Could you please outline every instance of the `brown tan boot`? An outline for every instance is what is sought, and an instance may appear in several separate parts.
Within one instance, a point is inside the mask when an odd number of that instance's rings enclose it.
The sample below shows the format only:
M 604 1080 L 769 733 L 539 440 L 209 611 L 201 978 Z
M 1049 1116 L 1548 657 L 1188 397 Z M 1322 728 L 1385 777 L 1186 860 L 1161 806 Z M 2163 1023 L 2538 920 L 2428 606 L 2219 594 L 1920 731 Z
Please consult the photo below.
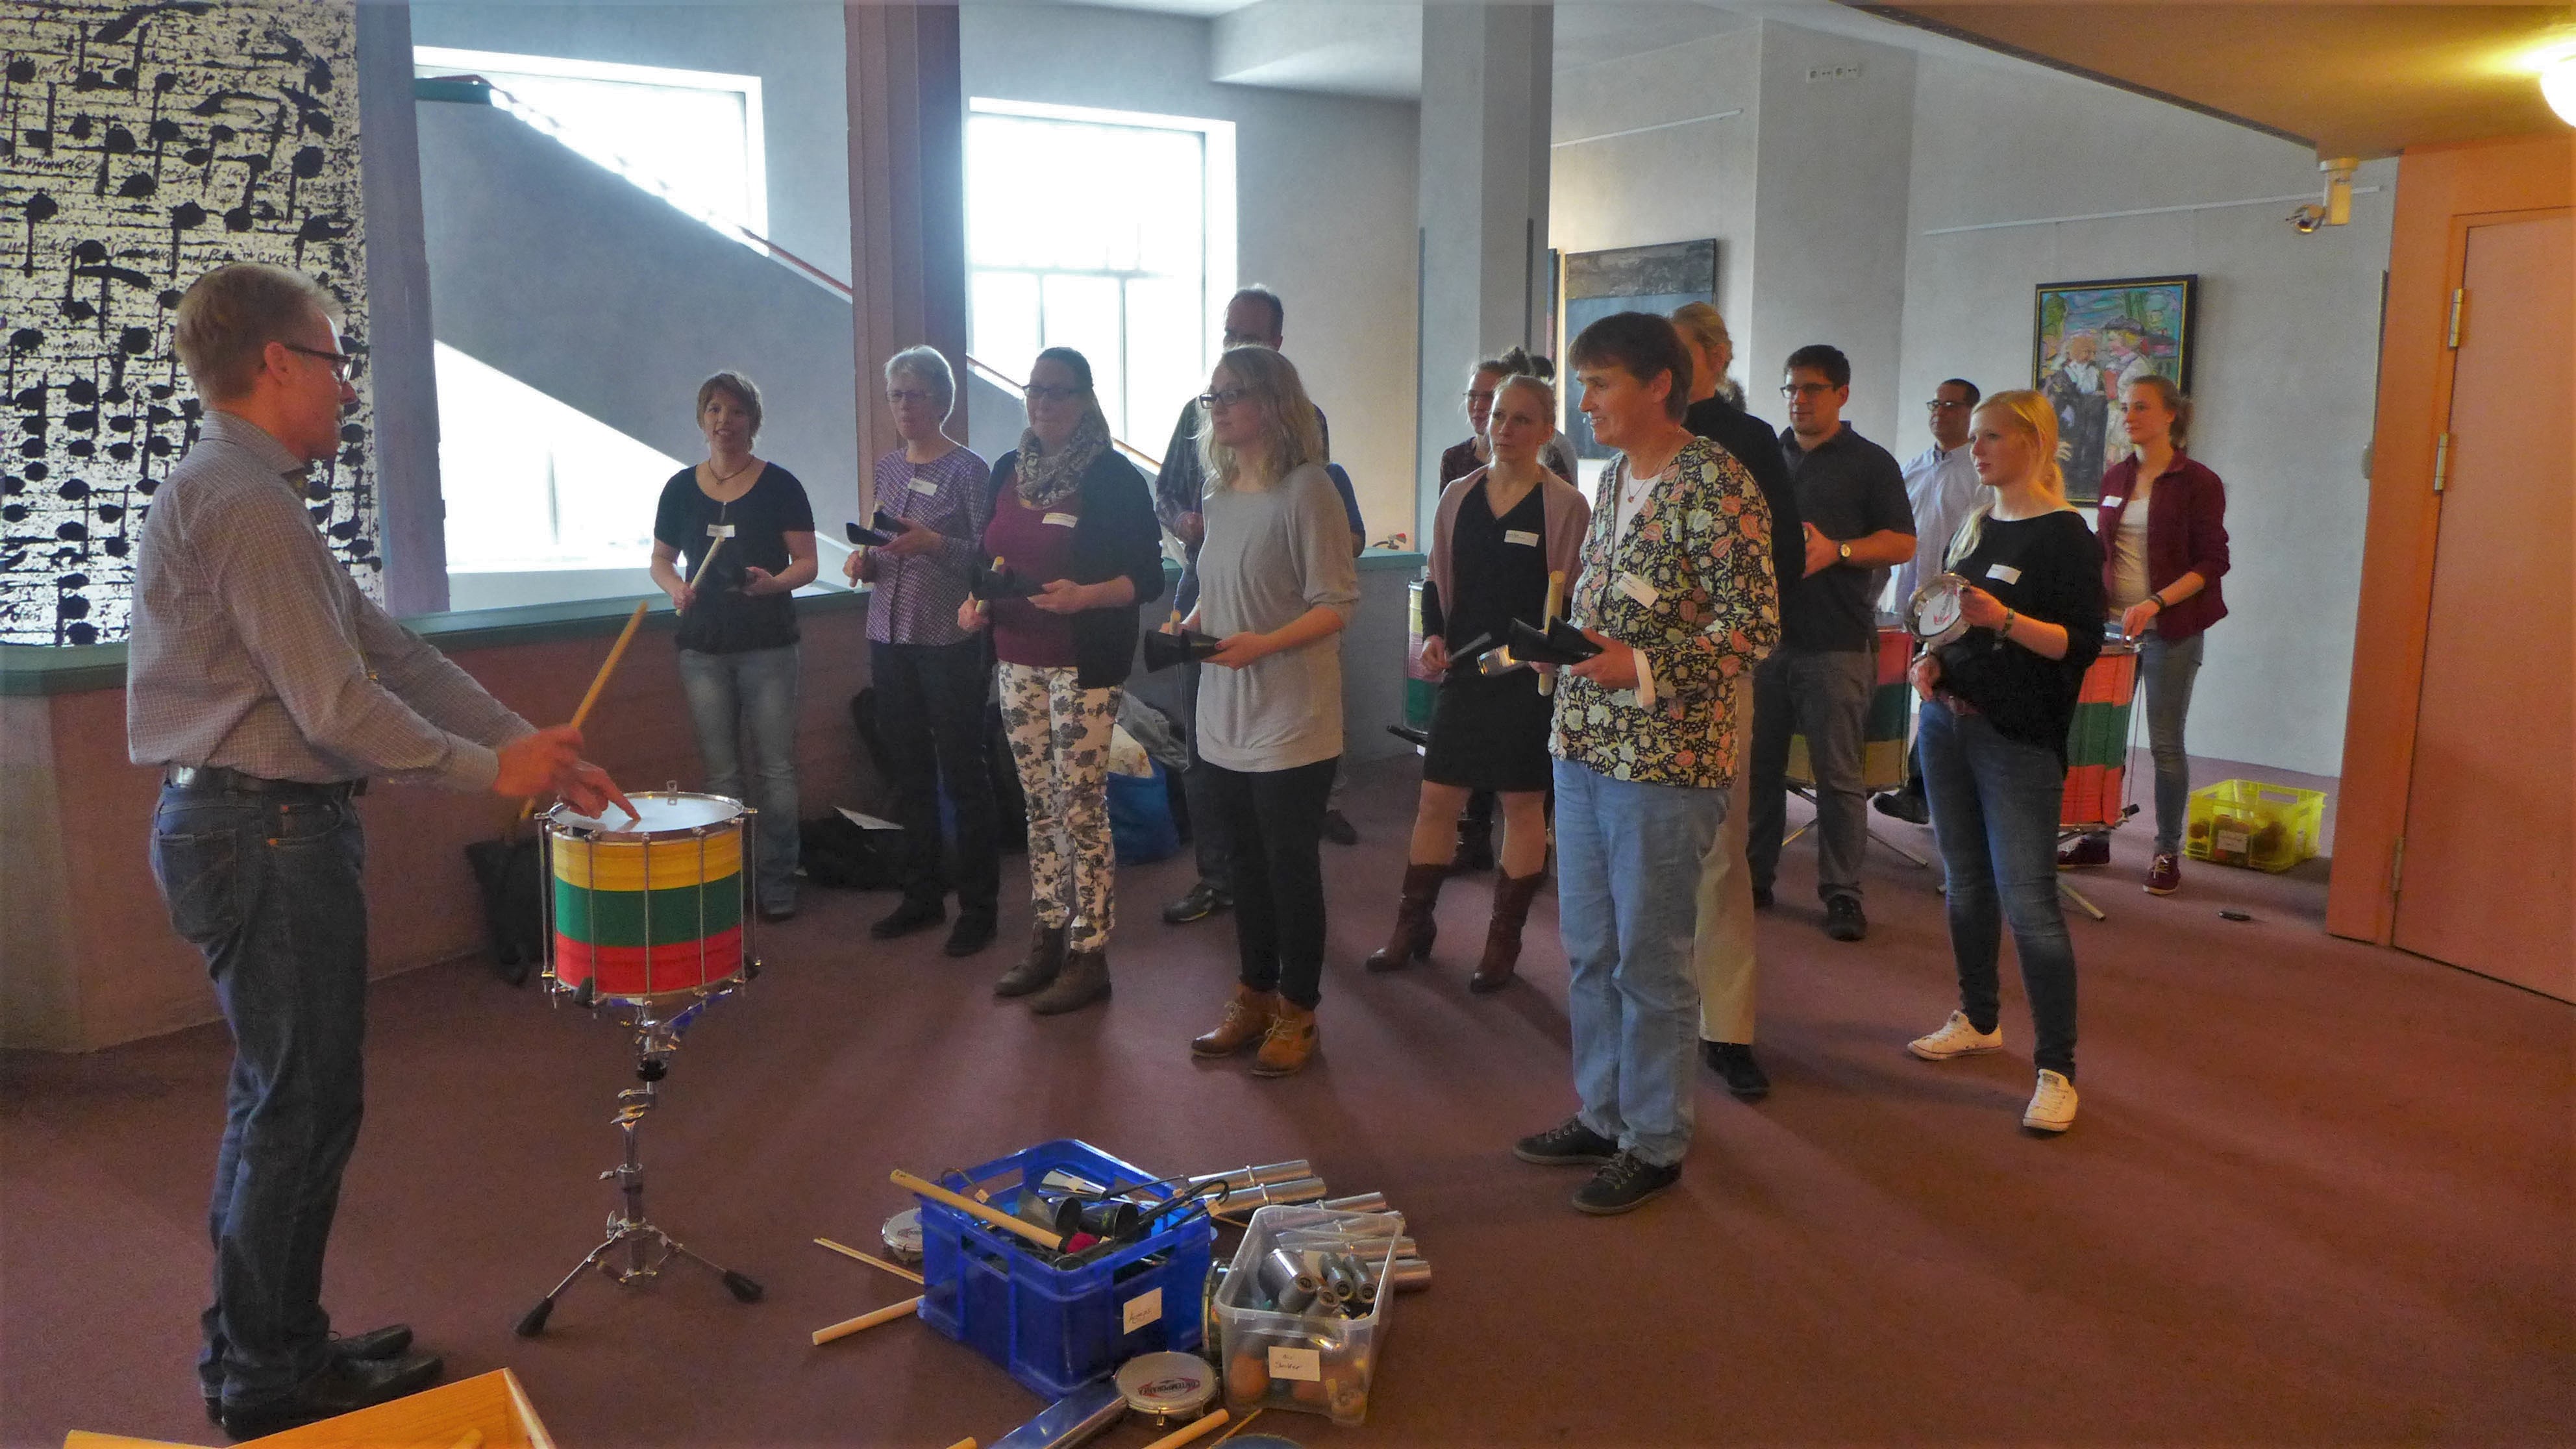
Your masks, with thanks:
M 1261 1040 L 1270 1029 L 1280 1004 L 1275 993 L 1255 991 L 1238 983 L 1219 1023 L 1212 1031 L 1193 1040 L 1190 1048 L 1194 1056 L 1214 1058 L 1233 1055 Z
M 1366 958 L 1366 968 L 1379 973 L 1400 969 L 1416 958 L 1427 960 L 1438 931 L 1433 912 L 1449 867 L 1439 864 L 1408 864 L 1403 881 L 1399 909 L 1388 945 Z
M 1513 980 L 1521 947 L 1522 932 L 1531 902 L 1547 878 L 1543 872 L 1523 877 L 1502 876 L 1497 882 L 1491 919 L 1483 955 L 1469 982 L 1471 990 L 1482 992 L 1496 991 Z
M 1068 1013 L 1107 999 L 1112 989 L 1104 950 L 1070 950 L 1056 979 L 1045 989 L 1030 999 L 1030 1009 L 1034 1015 L 1045 1016 Z
M 1299 1007 L 1283 997 L 1278 999 L 1277 1012 L 1264 1038 L 1252 1069 L 1254 1076 L 1279 1077 L 1297 1073 L 1307 1065 L 1318 1044 L 1316 1019 L 1313 1010 Z
M 1005 998 L 1018 997 L 1040 991 L 1054 982 L 1064 964 L 1066 953 L 1066 927 L 1033 922 L 1029 948 L 1025 957 L 1009 969 L 993 988 L 995 996 Z

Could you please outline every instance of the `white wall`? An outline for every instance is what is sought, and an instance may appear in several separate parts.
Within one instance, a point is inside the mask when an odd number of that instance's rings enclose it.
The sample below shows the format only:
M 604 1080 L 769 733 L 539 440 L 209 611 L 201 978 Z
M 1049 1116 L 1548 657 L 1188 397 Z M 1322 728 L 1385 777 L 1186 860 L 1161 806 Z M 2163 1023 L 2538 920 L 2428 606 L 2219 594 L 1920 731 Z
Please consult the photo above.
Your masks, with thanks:
M 2301 237 L 2284 222 L 2290 202 L 1926 235 L 1938 228 L 2315 192 L 2316 159 L 2299 145 L 2017 62 L 1966 63 L 1926 57 L 1918 69 L 1901 389 L 1913 401 L 1955 373 L 1991 390 L 2031 384 L 2032 287 L 2049 281 L 2198 272 L 2202 285 L 2192 389 L 2198 408 L 2192 452 L 2227 480 L 2233 567 L 2225 582 L 2230 617 L 2210 632 L 2190 718 L 2192 753 L 2330 776 L 2340 768 L 2367 488 L 2362 462 L 2373 419 L 2381 285 L 2391 240 L 2395 163 L 2365 166 L 2350 226 Z M 1913 408 L 1900 457 L 1929 441 Z
M 1412 526 L 1416 351 L 1414 104 L 1284 92 L 1211 82 L 1208 22 L 1191 18 L 1062 5 L 971 4 L 961 10 L 964 79 L 967 95 L 1230 120 L 1237 125 L 1239 281 L 1268 283 L 1282 295 L 1287 311 L 1285 348 L 1332 425 L 1333 454 L 1350 472 L 1373 537 Z M 1150 437 L 1129 440 L 1158 455 L 1169 437 L 1167 421 Z M 1151 416 L 1174 417 L 1184 399 L 1177 396 L 1144 410 Z

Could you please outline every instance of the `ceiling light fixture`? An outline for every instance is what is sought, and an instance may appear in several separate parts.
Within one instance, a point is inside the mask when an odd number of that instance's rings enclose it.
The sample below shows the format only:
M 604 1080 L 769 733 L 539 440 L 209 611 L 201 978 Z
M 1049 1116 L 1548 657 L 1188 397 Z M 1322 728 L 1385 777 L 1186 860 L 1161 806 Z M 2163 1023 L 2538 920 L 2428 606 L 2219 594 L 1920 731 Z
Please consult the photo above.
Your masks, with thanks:
M 2549 62 L 2541 73 L 2540 82 L 2545 99 L 2562 121 L 2576 127 L 2576 53 L 2569 53 Z

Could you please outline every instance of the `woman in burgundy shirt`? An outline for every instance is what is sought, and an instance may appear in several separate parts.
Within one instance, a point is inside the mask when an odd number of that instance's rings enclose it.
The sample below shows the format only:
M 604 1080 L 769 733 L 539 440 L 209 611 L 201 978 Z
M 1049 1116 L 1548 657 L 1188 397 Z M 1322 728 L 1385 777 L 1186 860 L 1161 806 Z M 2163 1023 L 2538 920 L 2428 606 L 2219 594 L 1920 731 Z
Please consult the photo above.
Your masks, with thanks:
M 2103 580 L 2109 611 L 2124 635 L 2138 642 L 2155 776 L 2156 838 L 2145 890 L 2161 896 L 2180 886 L 2180 850 L 2190 788 L 2185 722 L 2196 674 L 2202 661 L 2204 631 L 2227 614 L 2220 582 L 2230 565 L 2224 486 L 2217 474 L 2185 454 L 2193 404 L 2171 380 L 2148 374 L 2125 388 L 2125 423 L 2134 454 L 2109 468 L 2102 482 L 2096 529 L 2104 552 Z M 2067 845 L 2058 857 L 2061 867 L 2104 865 L 2109 861 L 2108 834 L 2092 834 Z

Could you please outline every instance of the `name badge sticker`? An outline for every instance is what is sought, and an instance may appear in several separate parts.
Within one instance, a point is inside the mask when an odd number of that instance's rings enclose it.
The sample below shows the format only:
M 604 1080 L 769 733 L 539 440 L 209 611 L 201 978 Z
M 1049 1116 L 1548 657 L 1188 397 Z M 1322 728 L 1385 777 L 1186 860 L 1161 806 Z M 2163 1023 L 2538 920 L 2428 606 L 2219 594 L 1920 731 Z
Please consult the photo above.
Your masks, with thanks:
M 1538 532 L 1527 530 L 1507 530 L 1502 538 L 1507 545 L 1535 547 L 1541 542 Z
M 940 484 L 935 480 L 922 477 L 916 477 L 908 484 L 912 492 L 925 495 L 935 495 L 939 490 Z
M 706 526 L 706 535 L 711 538 L 730 538 L 735 536 L 737 526 L 727 523 L 711 523 Z
M 1996 563 L 1990 565 L 1986 572 L 1989 579 L 2006 584 L 2014 584 L 2018 582 L 2023 573 L 2019 568 L 2009 565 Z
M 1660 598 L 1659 591 L 1633 573 L 1622 573 L 1614 584 L 1618 591 L 1642 606 L 1652 608 Z
M 2099 504 L 2099 509 L 2118 509 L 2124 505 L 2124 497 L 2120 495 L 2108 495 L 2101 498 Z
M 1078 524 L 1078 515 L 1069 513 L 1051 512 L 1043 516 L 1042 523 L 1047 526 L 1071 528 Z

